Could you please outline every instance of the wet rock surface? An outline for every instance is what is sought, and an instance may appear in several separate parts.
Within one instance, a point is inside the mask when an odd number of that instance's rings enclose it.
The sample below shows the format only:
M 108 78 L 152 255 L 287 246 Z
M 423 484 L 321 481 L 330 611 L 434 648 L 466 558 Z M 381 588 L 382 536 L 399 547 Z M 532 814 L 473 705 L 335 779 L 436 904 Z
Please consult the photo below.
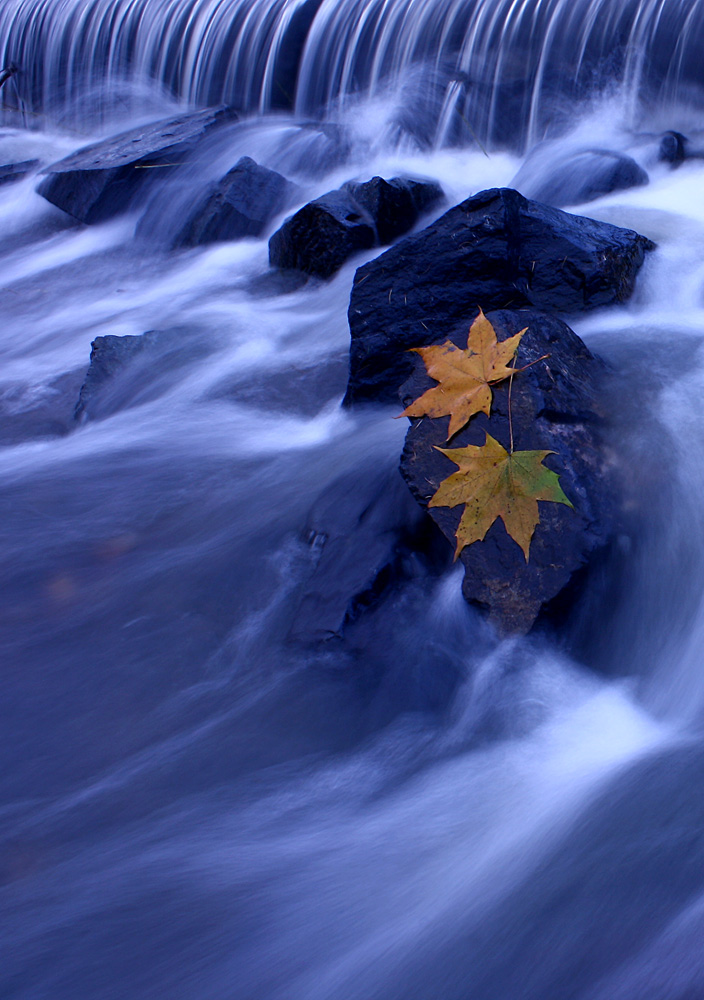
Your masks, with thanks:
M 233 240 L 261 235 L 269 221 L 284 208 L 294 187 L 281 174 L 260 165 L 249 157 L 242 157 L 237 163 L 205 197 L 196 207 L 174 241 L 173 247 L 189 247 L 221 241 Z
M 289 638 L 299 643 L 310 644 L 340 636 L 345 626 L 362 607 L 372 604 L 402 573 L 402 563 L 409 536 L 420 529 L 424 514 L 414 503 L 396 468 L 388 471 L 371 468 L 346 475 L 332 483 L 316 501 L 309 515 L 304 535 L 312 556 L 311 574 L 305 583 Z
M 36 159 L 29 160 L 0 164 L 0 186 L 2 186 L 20 180 L 39 167 L 40 160 Z
M 534 310 L 498 311 L 488 314 L 500 341 L 528 326 L 519 348 L 515 366 L 522 367 L 546 354 L 550 357 L 512 378 L 511 407 L 515 450 L 553 449 L 544 464 L 560 475 L 563 490 L 574 505 L 574 510 L 560 503 L 539 502 L 540 521 L 531 542 L 529 562 L 498 518 L 489 529 L 484 540 L 465 547 L 460 557 L 465 569 L 463 593 L 468 602 L 481 608 L 501 634 L 528 632 L 543 608 L 568 585 L 572 577 L 609 544 L 617 518 L 611 471 L 604 456 L 598 403 L 605 367 L 563 321 Z M 446 444 L 449 418 L 422 418 L 414 420 L 408 432 L 400 468 L 416 500 L 425 507 L 441 481 L 457 471 L 457 466 L 436 448 L 484 445 L 487 431 L 508 450 L 510 438 L 508 415 L 508 381 L 494 386 L 491 417 L 479 414 Z M 431 507 L 428 512 L 454 547 L 456 530 L 463 508 Z M 404 406 L 435 384 L 418 358 L 414 374 L 402 388 Z M 466 347 L 471 314 L 453 328 L 449 338 L 460 347 Z
M 632 231 L 568 213 L 541 203 L 530 201 L 512 189 L 488 189 L 454 207 L 425 229 L 406 238 L 356 271 L 349 309 L 351 338 L 349 383 L 345 399 L 346 405 L 368 401 L 394 402 L 399 388 L 412 372 L 413 361 L 408 349 L 440 341 L 470 309 L 533 308 L 563 314 L 577 313 L 628 300 L 634 288 L 636 276 L 653 242 Z
M 511 184 L 525 196 L 552 206 L 561 207 L 588 202 L 611 192 L 645 185 L 650 181 L 647 172 L 630 156 L 605 149 L 584 149 L 557 156 L 551 151 L 544 155 L 550 157 L 549 163 L 543 162 L 534 165 L 531 156 Z M 537 159 L 541 160 L 541 150 L 536 150 Z
M 367 211 L 373 220 L 378 243 L 382 245 L 389 244 L 409 231 L 423 213 L 429 211 L 441 202 L 444 196 L 442 188 L 435 182 L 410 178 L 395 178 L 389 181 L 377 176 L 364 183 L 348 182 L 342 188 L 348 191 L 354 200 Z
M 675 131 L 668 131 L 661 138 L 658 151 L 658 159 L 662 162 L 668 163 L 674 167 L 680 165 L 687 156 L 689 141 L 682 133 Z
M 178 116 L 139 127 L 82 148 L 43 170 L 46 176 L 37 189 L 40 195 L 81 222 L 94 223 L 104 221 L 129 209 L 136 195 L 154 180 L 154 176 L 179 164 L 193 153 L 199 141 L 216 126 L 233 120 L 235 116 L 229 108 L 212 108 Z
M 297 270 L 316 277 L 329 278 L 355 253 L 369 249 L 375 245 L 375 233 L 372 217 L 353 201 L 349 193 L 341 190 L 329 193 L 309 203 L 288 220 L 269 240 L 269 262 L 272 267 Z
M 443 198 L 442 190 L 435 182 L 396 177 L 389 181 L 375 177 L 364 183 L 351 182 L 307 204 L 285 222 L 269 241 L 269 259 L 272 267 L 297 270 L 322 278 L 330 278 L 354 253 L 393 241 L 413 227 L 422 213 L 429 210 Z
M 5 446 L 20 444 L 24 442 L 64 436 L 74 429 L 74 414 L 76 399 L 86 374 L 86 367 L 56 376 L 45 383 L 36 385 L 20 384 L 6 384 L 0 387 L 0 445 Z
M 136 336 L 104 336 L 96 338 L 91 345 L 90 363 L 81 387 L 74 415 L 77 422 L 101 419 L 128 408 L 154 400 L 169 390 L 188 364 L 207 356 L 215 347 L 208 340 L 185 329 L 155 330 Z

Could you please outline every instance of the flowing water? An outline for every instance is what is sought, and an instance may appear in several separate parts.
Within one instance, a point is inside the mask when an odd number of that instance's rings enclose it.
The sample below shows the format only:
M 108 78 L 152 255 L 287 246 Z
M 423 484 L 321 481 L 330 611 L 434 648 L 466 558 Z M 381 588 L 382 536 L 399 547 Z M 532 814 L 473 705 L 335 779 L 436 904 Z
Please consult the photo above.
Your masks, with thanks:
M 6 108 L 66 117 L 84 125 L 88 117 L 153 106 L 155 84 L 165 93 L 195 104 L 226 102 L 248 112 L 294 108 L 299 116 L 325 112 L 333 103 L 345 106 L 360 92 L 380 96 L 404 87 L 403 102 L 416 129 L 424 115 L 450 126 L 448 135 L 426 135 L 425 139 L 451 138 L 459 144 L 477 136 L 514 144 L 527 135 L 532 141 L 572 119 L 573 100 L 615 83 L 627 89 L 633 112 L 644 104 L 652 124 L 652 106 L 691 101 L 701 90 L 701 49 L 704 38 L 704 7 L 697 0 L 373 0 L 58 0 L 3 0 L 0 16 L 0 66 L 15 65 L 19 72 L 1 97 Z
M 0 714 L 0 854 L 1 997 L 25 1000 L 618 1000 L 700 1000 L 704 995 L 704 741 L 704 506 L 704 160 L 693 159 L 674 171 L 657 161 L 658 125 L 695 130 L 704 124 L 691 98 L 699 2 L 418 3 L 328 2 L 74 2 L 6 0 L 0 13 L 0 45 L 20 67 L 15 90 L 3 88 L 8 123 L 0 135 L 0 161 L 53 160 L 123 123 L 170 113 L 174 99 L 217 100 L 246 77 L 241 104 L 264 112 L 221 130 L 206 163 L 160 186 L 150 200 L 151 238 L 134 239 L 138 213 L 90 229 L 77 226 L 35 193 L 36 176 L 0 188 Z M 500 642 L 462 599 L 457 569 L 418 569 L 350 623 L 343 636 L 311 649 L 289 639 L 315 555 L 304 534 L 316 499 L 345 475 L 364 485 L 396 466 L 406 430 L 392 408 L 342 410 L 349 339 L 346 310 L 357 257 L 330 282 L 274 295 L 257 280 L 268 270 L 265 238 L 170 253 L 163 249 L 186 188 L 197 191 L 246 153 L 295 180 L 300 204 L 350 178 L 413 172 L 440 180 L 451 204 L 487 186 L 539 180 L 545 161 L 490 140 L 496 104 L 484 97 L 482 128 L 462 138 L 447 102 L 465 101 L 457 77 L 410 116 L 408 95 L 484 47 L 493 78 L 510 85 L 518 48 L 533 59 L 513 113 L 516 135 L 537 131 L 549 91 L 533 87 L 537 75 L 575 97 L 575 75 L 563 80 L 570 24 L 579 25 L 579 66 L 594 65 L 618 25 L 625 42 L 614 86 L 573 109 L 546 157 L 586 145 L 628 151 L 650 171 L 651 184 L 574 209 L 641 231 L 658 242 L 629 305 L 570 320 L 578 333 L 613 366 L 613 454 L 624 471 L 633 529 L 622 536 L 614 581 L 595 580 L 571 630 Z M 72 414 L 94 337 L 152 330 L 188 342 L 187 363 L 149 367 L 95 419 L 75 426 Z M 273 112 L 273 68 L 286 27 L 304 9 L 295 110 Z M 662 42 L 647 128 L 635 109 L 652 38 Z M 329 102 L 327 132 L 301 121 L 301 111 Z

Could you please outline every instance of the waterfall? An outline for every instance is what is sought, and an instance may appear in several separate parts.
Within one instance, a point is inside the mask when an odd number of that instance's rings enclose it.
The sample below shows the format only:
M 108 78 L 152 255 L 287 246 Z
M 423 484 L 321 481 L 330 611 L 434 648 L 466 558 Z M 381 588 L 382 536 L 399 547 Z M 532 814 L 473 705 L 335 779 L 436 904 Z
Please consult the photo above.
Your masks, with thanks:
M 704 32 L 704 5 L 695 0 L 445 0 L 200 0 L 5 0 L 0 15 L 0 66 L 15 64 L 19 71 L 14 83 L 0 91 L 5 109 L 20 104 L 34 114 L 53 114 L 88 93 L 116 93 L 125 82 L 157 85 L 180 102 L 194 106 L 225 102 L 248 114 L 293 108 L 300 117 L 322 114 L 336 102 L 346 103 L 358 93 L 380 94 L 414 81 L 404 99 L 434 119 L 434 133 L 446 143 L 460 142 L 472 133 L 494 143 L 515 145 L 518 138 L 540 139 L 569 117 L 569 102 L 614 84 L 625 85 L 635 115 L 641 101 L 672 101 L 686 98 L 701 85 L 700 53 Z

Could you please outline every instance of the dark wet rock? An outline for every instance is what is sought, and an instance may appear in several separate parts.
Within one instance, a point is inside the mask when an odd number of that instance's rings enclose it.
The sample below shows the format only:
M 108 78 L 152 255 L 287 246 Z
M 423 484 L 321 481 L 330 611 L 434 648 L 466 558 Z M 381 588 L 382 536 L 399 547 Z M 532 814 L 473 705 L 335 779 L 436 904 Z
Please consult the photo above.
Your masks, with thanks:
M 247 292 L 254 298 L 266 298 L 281 295 L 291 294 L 301 289 L 311 280 L 309 276 L 300 271 L 288 270 L 276 270 L 270 269 L 262 273 L 250 277 L 246 285 Z
M 704 159 L 704 135 L 700 132 L 687 136 L 678 131 L 670 130 L 661 135 L 657 157 L 660 162 L 667 163 L 673 168 L 679 167 L 685 160 L 699 160 Z
M 515 450 L 547 449 L 555 451 L 544 463 L 561 476 L 561 485 L 576 509 L 557 503 L 539 503 L 540 520 L 531 543 L 529 562 L 498 519 L 482 541 L 466 547 L 460 557 L 466 570 L 462 590 L 467 601 L 485 611 L 500 634 L 527 633 L 544 607 L 568 586 L 572 578 L 611 542 L 616 521 L 615 492 L 601 442 L 598 404 L 605 368 L 563 321 L 533 310 L 489 312 L 500 340 L 529 327 L 520 344 L 516 364 L 519 368 L 546 354 L 551 356 L 513 378 L 511 401 Z M 417 501 L 424 507 L 441 482 L 458 468 L 434 446 L 445 447 L 449 418 L 413 420 L 404 450 L 400 469 Z M 494 386 L 491 417 L 479 413 L 452 439 L 451 448 L 485 444 L 486 431 L 508 449 L 509 444 L 508 407 L 508 382 Z M 455 533 L 463 508 L 430 508 L 429 513 L 455 548 Z M 418 359 L 415 372 L 400 392 L 406 405 L 434 384 Z M 471 314 L 449 331 L 450 340 L 465 348 Z
M 250 157 L 242 157 L 237 163 L 205 196 L 195 208 L 174 241 L 173 247 L 190 247 L 214 242 L 233 240 L 261 235 L 269 221 L 283 209 L 293 189 L 292 185 L 281 175 L 258 164 Z
M 524 196 L 549 205 L 560 207 L 585 203 L 611 192 L 646 185 L 649 181 L 648 174 L 632 157 L 608 150 L 594 149 L 574 151 L 561 156 L 551 149 L 544 150 L 538 147 L 535 157 L 530 156 L 512 182 L 512 186 L 521 191 Z
M 668 131 L 663 136 L 660 142 L 658 153 L 658 159 L 662 162 L 667 162 L 673 166 L 677 166 L 683 162 L 687 155 L 688 139 L 683 134 L 676 131 Z
M 344 389 L 347 377 L 348 359 L 346 352 L 330 356 L 326 359 L 316 358 L 308 364 L 288 364 L 285 368 L 258 374 L 256 379 L 251 379 L 251 373 L 229 376 L 210 390 L 206 396 L 210 399 L 219 399 L 256 408 L 268 413 L 297 414 L 309 417 L 319 414 L 322 408 L 333 401 L 337 403 Z
M 20 180 L 36 169 L 40 162 L 37 158 L 23 161 L 12 163 L 0 164 L 0 186 Z
M 101 222 L 129 209 L 135 197 L 163 170 L 170 170 L 191 155 L 202 138 L 218 125 L 233 120 L 233 113 L 227 108 L 211 108 L 142 126 L 82 148 L 42 171 L 47 175 L 37 189 L 39 194 L 64 211 L 85 223 Z
M 376 237 L 372 217 L 355 203 L 350 194 L 344 191 L 333 191 L 306 205 L 293 216 L 272 236 L 269 242 L 269 260 L 272 267 L 297 270 L 321 278 L 329 278 L 340 268 L 349 257 L 360 251 L 369 249 L 375 245 Z
M 139 336 L 104 336 L 96 338 L 92 344 L 89 367 L 82 384 L 74 416 L 80 422 L 105 418 L 115 413 L 159 398 L 173 386 L 185 367 L 195 360 L 206 357 L 216 346 L 188 329 L 150 330 Z
M 364 607 L 373 604 L 400 574 L 404 551 L 403 536 L 417 529 L 426 516 L 414 502 L 396 469 L 389 471 L 372 468 L 347 474 L 332 483 L 318 499 L 310 513 L 304 536 L 310 548 L 313 564 L 309 578 L 303 585 L 303 591 L 289 638 L 297 642 L 314 643 L 341 635 L 344 627 Z
M 468 309 L 479 306 L 484 309 L 533 307 L 547 311 L 571 314 L 626 301 L 633 291 L 638 270 L 654 243 L 632 231 L 575 215 L 526 199 L 513 189 L 492 189 L 478 194 L 457 205 L 425 229 L 409 237 L 357 270 L 350 300 L 349 319 L 351 333 L 350 376 L 345 402 L 349 404 L 366 401 L 396 402 L 398 389 L 412 371 L 412 356 L 407 350 L 443 339 Z
M 286 221 L 269 241 L 269 257 L 272 267 L 297 270 L 322 278 L 330 278 L 353 254 L 391 241 L 409 230 L 423 213 L 443 198 L 442 189 L 434 182 L 400 178 L 389 181 L 376 177 L 365 183 L 348 182 L 339 189 L 328 193 L 306 205 Z
M 377 176 L 364 183 L 348 182 L 343 186 L 351 195 L 354 200 L 366 210 L 373 220 L 379 245 L 387 245 L 408 232 L 415 224 L 420 216 L 440 203 L 444 196 L 442 189 L 436 182 L 406 178 L 397 178 L 387 181 Z
M 64 436 L 74 429 L 74 414 L 76 398 L 87 372 L 84 368 L 63 374 L 41 385 L 7 384 L 0 387 L 0 445 L 14 445 L 29 441 Z
M 658 151 L 658 160 L 670 164 L 674 169 L 686 160 L 704 160 L 704 134 L 700 131 L 691 136 L 686 136 L 676 131 L 668 131 L 662 136 Z

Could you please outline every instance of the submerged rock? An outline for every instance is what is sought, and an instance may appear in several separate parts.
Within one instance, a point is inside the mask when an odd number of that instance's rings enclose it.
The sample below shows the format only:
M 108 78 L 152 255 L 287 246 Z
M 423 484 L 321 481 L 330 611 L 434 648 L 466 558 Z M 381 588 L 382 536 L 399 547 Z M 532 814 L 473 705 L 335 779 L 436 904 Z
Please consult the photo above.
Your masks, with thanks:
M 528 326 L 519 348 L 515 367 L 522 367 L 547 354 L 547 358 L 512 379 L 511 406 L 515 450 L 552 450 L 544 464 L 560 475 L 561 486 L 575 508 L 552 502 L 539 502 L 540 521 L 533 536 L 528 563 L 519 545 L 509 536 L 500 518 L 490 527 L 485 538 L 464 548 L 460 557 L 465 569 L 463 593 L 469 603 L 482 609 L 501 634 L 527 633 L 543 608 L 561 594 L 578 571 L 607 546 L 613 534 L 616 516 L 611 476 L 602 448 L 597 401 L 605 368 L 563 321 L 534 310 L 489 312 L 500 341 Z M 461 448 L 470 445 L 484 445 L 487 432 L 508 450 L 510 434 L 508 420 L 508 382 L 495 385 L 490 418 L 479 413 L 446 445 L 448 418 L 414 420 L 407 436 L 400 469 L 416 499 L 424 508 L 442 480 L 458 470 L 456 465 L 438 451 L 437 447 Z M 427 509 L 454 548 L 456 529 L 464 507 Z M 418 357 L 415 372 L 401 390 L 406 405 L 434 384 Z M 460 347 L 466 347 L 468 328 L 473 317 L 470 313 L 449 332 L 449 338 Z
M 411 373 L 413 361 L 409 349 L 443 340 L 468 310 L 478 306 L 485 309 L 532 307 L 565 314 L 576 313 L 627 300 L 633 291 L 636 275 L 653 243 L 634 232 L 529 201 L 513 189 L 490 189 L 465 200 L 423 230 L 412 235 L 357 270 L 350 300 L 349 321 L 351 334 L 350 373 L 345 404 L 367 401 L 395 402 L 399 387 Z
M 194 360 L 206 356 L 216 347 L 188 329 L 150 330 L 142 335 L 115 336 L 111 335 L 96 338 L 91 345 L 90 363 L 81 387 L 74 413 L 75 420 L 81 422 L 105 418 L 122 410 L 154 400 L 170 390 L 183 368 Z
M 697 133 L 693 139 L 676 131 L 668 131 L 662 136 L 658 151 L 658 161 L 669 163 L 674 168 L 678 167 L 683 161 L 695 159 L 700 160 L 704 159 L 704 138 L 701 133 Z
M 287 130 L 278 151 L 289 172 L 297 176 L 313 178 L 321 178 L 348 161 L 353 149 L 353 140 L 347 127 L 335 122 L 322 122 L 313 120 L 301 122 Z
M 46 176 L 37 189 L 39 194 L 70 215 L 85 223 L 101 222 L 129 209 L 134 198 L 162 169 L 167 170 L 180 163 L 193 152 L 199 141 L 215 127 L 234 118 L 233 112 L 226 108 L 211 108 L 142 126 L 82 148 L 44 170 Z
M 283 176 L 258 164 L 250 157 L 242 157 L 237 163 L 203 199 L 195 208 L 174 241 L 173 247 L 190 247 L 220 241 L 234 240 L 249 236 L 259 236 L 273 217 L 283 210 L 294 187 Z
M 585 203 L 609 193 L 647 184 L 650 180 L 647 173 L 631 156 L 607 150 L 589 149 L 574 151 L 561 156 L 551 149 L 545 150 L 538 148 L 535 157 L 530 156 L 512 182 L 512 186 L 519 190 L 524 196 L 549 205 L 560 207 Z
M 19 162 L 0 164 L 0 186 L 20 180 L 36 169 L 39 165 L 40 161 L 36 158 Z
M 12 383 L 0 385 L 0 445 L 13 445 L 32 440 L 38 440 L 64 436 L 74 429 L 74 414 L 76 397 L 85 377 L 86 367 L 81 368 L 55 377 L 46 382 L 38 384 Z
M 349 182 L 337 190 L 328 193 L 309 203 L 288 219 L 269 241 L 269 258 L 271 266 L 283 269 L 295 269 L 317 277 L 330 278 L 354 253 L 390 242 L 409 230 L 422 214 L 443 199 L 442 189 L 435 182 L 396 177 L 390 181 L 376 177 L 365 183 Z
M 372 603 L 398 577 L 403 553 L 402 536 L 416 530 L 424 515 L 414 503 L 396 469 L 383 471 L 373 468 L 368 470 L 356 470 L 334 481 L 319 497 L 309 515 L 305 535 L 313 557 L 313 565 L 308 580 L 303 584 L 301 597 L 289 638 L 307 644 L 340 636 L 347 622 L 353 619 L 360 608 Z
M 660 142 L 658 153 L 658 159 L 662 162 L 666 162 L 670 164 L 674 167 L 680 165 L 688 155 L 688 138 L 681 133 L 676 131 L 668 131 L 663 136 Z

